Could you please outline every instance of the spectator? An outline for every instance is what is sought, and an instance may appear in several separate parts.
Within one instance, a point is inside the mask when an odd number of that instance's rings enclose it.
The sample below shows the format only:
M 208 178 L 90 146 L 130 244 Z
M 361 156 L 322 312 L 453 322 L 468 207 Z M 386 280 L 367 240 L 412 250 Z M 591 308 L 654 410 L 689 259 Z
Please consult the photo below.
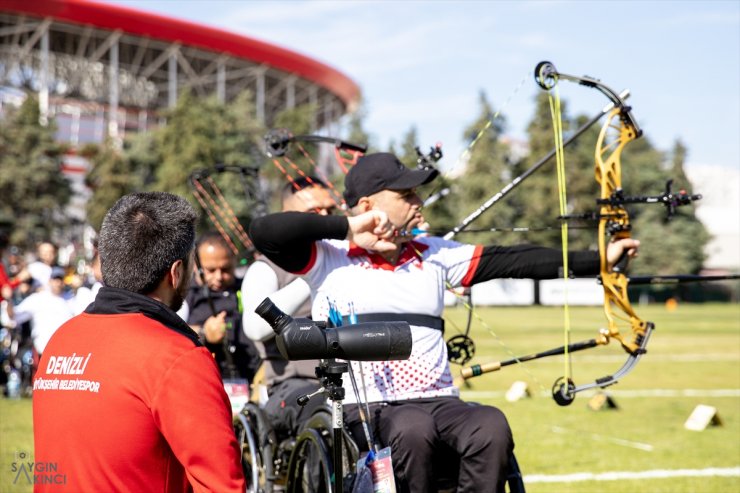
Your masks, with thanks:
M 263 359 L 264 381 L 267 398 L 264 409 L 276 431 L 284 435 L 295 432 L 304 418 L 310 416 L 315 407 L 323 404 L 319 398 L 312 399 L 306 407 L 297 406 L 296 399 L 301 395 L 311 393 L 319 387 L 314 371 L 319 361 L 287 361 L 280 355 L 274 340 L 275 334 L 271 328 L 254 310 L 258 304 L 268 296 L 283 311 L 295 317 L 311 317 L 310 288 L 303 279 L 282 269 L 266 257 L 262 256 L 248 268 L 242 286 L 242 294 L 244 301 L 244 331 L 251 340 L 256 341 Z M 323 215 L 330 213 L 337 205 L 328 192 L 326 184 L 316 177 L 296 179 L 284 187 L 281 198 L 283 211 L 313 212 Z
M 30 320 L 31 324 L 31 335 L 36 356 L 35 361 L 42 355 L 49 340 L 59 327 L 75 315 L 73 304 L 64 297 L 65 287 L 64 283 L 65 271 L 61 267 L 55 266 L 51 270 L 47 288 L 33 293 L 14 307 L 15 317 L 15 323 L 20 324 Z
M 229 403 L 213 359 L 191 328 L 174 313 L 182 305 L 192 270 L 196 213 L 186 200 L 167 192 L 132 193 L 118 200 L 104 218 L 100 234 L 99 248 L 104 285 L 99 291 L 93 304 L 58 330 L 47 345 L 34 382 L 34 429 L 35 461 L 54 465 L 65 478 L 65 485 L 35 483 L 35 492 L 58 491 L 93 492 L 127 491 L 244 493 L 245 486 Z
M 84 285 L 79 287 L 75 293 L 74 302 L 75 315 L 83 312 L 89 304 L 93 302 L 99 290 L 102 286 L 102 275 L 99 255 L 96 249 L 91 265 L 93 277 L 95 281 L 90 287 Z
M 53 266 L 58 266 L 57 262 L 58 248 L 55 244 L 49 241 L 43 241 L 37 247 L 37 260 L 31 263 L 27 266 L 28 272 L 37 284 L 40 289 L 44 289 L 48 286 Z
M 5 267 L 5 251 L 8 245 L 9 238 L 9 229 L 10 223 L 6 224 L 4 220 L 0 217 L 0 303 L 11 299 L 12 297 L 14 286 Z
M 199 265 L 182 307 L 177 313 L 200 335 L 202 341 L 215 358 L 221 371 L 222 378 L 241 378 L 251 382 L 261 362 L 258 351 L 253 342 L 247 338 L 242 329 L 241 296 L 239 289 L 243 281 L 235 276 L 236 258 L 233 252 L 220 234 L 215 232 L 203 234 L 197 245 L 196 253 Z

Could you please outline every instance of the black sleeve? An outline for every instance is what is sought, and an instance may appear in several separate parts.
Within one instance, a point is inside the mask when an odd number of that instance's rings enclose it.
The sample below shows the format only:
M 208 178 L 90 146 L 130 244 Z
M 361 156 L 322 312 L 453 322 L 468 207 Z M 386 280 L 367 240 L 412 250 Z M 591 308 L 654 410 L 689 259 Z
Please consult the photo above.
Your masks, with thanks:
M 562 250 L 547 248 L 530 245 L 518 245 L 509 247 L 497 246 L 484 246 L 470 284 L 474 284 L 497 278 L 516 278 L 551 279 L 562 277 Z M 599 273 L 600 267 L 598 251 L 568 252 L 569 271 L 576 276 L 592 276 Z
M 250 237 L 256 248 L 276 264 L 287 271 L 292 272 L 298 272 L 305 268 L 310 261 L 315 241 L 326 239 L 345 239 L 348 231 L 348 219 L 343 216 L 323 216 L 318 214 L 295 212 L 286 212 L 267 215 L 253 220 L 250 226 Z

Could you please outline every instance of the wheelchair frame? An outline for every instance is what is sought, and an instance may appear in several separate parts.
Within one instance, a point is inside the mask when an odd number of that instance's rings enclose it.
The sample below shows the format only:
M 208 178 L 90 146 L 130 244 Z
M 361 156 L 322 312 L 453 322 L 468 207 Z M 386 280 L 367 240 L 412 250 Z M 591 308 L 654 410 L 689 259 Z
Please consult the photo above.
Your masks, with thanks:
M 249 485 L 246 492 L 253 493 L 334 493 L 332 481 L 334 472 L 332 458 L 332 435 L 331 413 L 328 407 L 317 410 L 302 426 L 296 437 L 278 440 L 263 410 L 257 404 L 249 402 L 233 420 L 242 455 L 244 473 Z M 350 491 L 356 463 L 360 455 L 357 445 L 345 427 L 342 434 L 342 469 L 344 473 L 345 491 Z M 509 493 L 525 493 L 525 488 L 516 458 L 513 453 L 510 458 L 506 481 Z M 440 485 L 439 493 L 451 491 L 447 485 Z
M 247 491 L 251 493 L 270 493 L 276 491 L 284 491 L 290 493 L 332 493 L 334 472 L 332 460 L 333 440 L 330 409 L 326 408 L 319 409 L 302 425 L 296 437 L 278 440 L 263 410 L 256 404 L 251 402 L 246 404 L 242 410 L 234 419 L 234 426 L 241 452 L 243 469 L 249 485 Z M 359 449 L 345 429 L 342 434 L 343 440 L 343 453 L 342 462 L 344 471 L 353 472 L 359 455 Z M 309 470 L 317 466 L 317 470 L 313 473 Z

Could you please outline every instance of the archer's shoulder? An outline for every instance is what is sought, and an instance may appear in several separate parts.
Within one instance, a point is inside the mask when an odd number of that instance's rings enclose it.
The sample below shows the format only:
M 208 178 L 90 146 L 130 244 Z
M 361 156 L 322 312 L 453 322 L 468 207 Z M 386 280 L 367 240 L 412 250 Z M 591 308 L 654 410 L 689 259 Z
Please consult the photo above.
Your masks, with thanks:
M 435 252 L 450 249 L 455 249 L 469 247 L 469 245 L 452 240 L 448 240 L 437 236 L 429 236 L 423 235 L 415 237 L 413 241 L 426 246 L 431 251 Z

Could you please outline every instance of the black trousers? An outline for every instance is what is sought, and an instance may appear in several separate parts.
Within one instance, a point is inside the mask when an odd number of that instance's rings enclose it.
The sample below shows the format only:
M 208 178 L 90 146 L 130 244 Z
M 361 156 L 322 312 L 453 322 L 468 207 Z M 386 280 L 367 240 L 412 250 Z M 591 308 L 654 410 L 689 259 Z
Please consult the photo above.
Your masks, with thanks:
M 450 464 L 450 451 L 459 458 L 457 491 L 478 493 L 503 491 L 509 457 L 514 447 L 511 430 L 503 413 L 498 408 L 465 402 L 455 397 L 410 400 L 399 402 L 370 404 L 371 429 L 375 440 L 381 447 L 390 446 L 397 487 L 400 492 L 430 493 L 437 490 L 437 473 L 445 463 Z M 356 405 L 345 405 L 345 422 L 360 446 L 367 445 Z

